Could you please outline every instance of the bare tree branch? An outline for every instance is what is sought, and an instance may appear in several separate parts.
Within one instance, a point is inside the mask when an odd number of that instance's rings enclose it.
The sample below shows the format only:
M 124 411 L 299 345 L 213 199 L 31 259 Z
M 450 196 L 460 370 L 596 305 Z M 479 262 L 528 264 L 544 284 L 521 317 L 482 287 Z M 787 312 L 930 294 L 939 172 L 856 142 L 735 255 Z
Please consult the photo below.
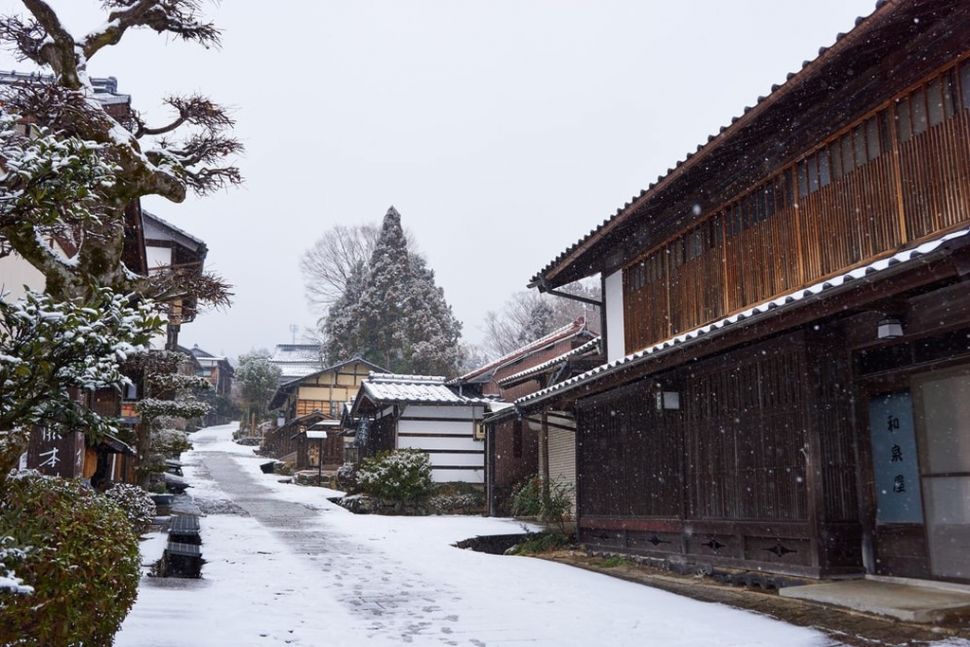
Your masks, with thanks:
M 170 33 L 183 40 L 197 42 L 205 47 L 218 46 L 220 42 L 221 32 L 210 22 L 201 21 L 199 17 L 199 2 L 195 0 L 110 0 L 101 4 L 106 9 L 118 8 L 109 14 L 108 22 L 101 30 L 91 33 L 83 40 L 83 54 L 89 59 L 101 49 L 118 43 L 129 28 L 146 27 L 160 33 Z

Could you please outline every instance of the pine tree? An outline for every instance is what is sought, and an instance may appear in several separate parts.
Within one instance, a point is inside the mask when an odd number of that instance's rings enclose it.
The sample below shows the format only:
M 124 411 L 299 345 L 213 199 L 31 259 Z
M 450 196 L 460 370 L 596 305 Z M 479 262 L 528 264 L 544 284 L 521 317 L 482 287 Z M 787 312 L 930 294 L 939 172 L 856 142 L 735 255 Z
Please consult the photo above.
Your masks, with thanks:
M 422 374 L 448 375 L 456 373 L 462 361 L 462 353 L 460 344 L 461 324 L 454 316 L 451 307 L 446 302 L 443 289 L 436 286 L 433 272 L 419 255 L 411 258 L 412 282 L 407 311 L 408 338 L 410 343 L 411 371 Z
M 323 325 L 325 352 L 328 362 L 334 363 L 359 355 L 394 372 L 413 373 L 454 374 L 460 365 L 462 355 L 460 343 L 461 327 L 444 297 L 443 290 L 435 285 L 434 274 L 422 257 L 409 252 L 399 213 L 392 206 L 386 214 L 372 255 L 366 267 L 359 265 L 352 274 L 340 299 L 331 306 Z
M 401 225 L 400 215 L 392 205 L 385 216 L 377 243 L 370 260 L 356 314 L 358 346 L 364 357 L 395 372 L 405 372 L 408 363 L 404 356 L 404 347 L 407 335 L 405 320 L 405 310 L 408 300 L 411 272 L 406 240 Z

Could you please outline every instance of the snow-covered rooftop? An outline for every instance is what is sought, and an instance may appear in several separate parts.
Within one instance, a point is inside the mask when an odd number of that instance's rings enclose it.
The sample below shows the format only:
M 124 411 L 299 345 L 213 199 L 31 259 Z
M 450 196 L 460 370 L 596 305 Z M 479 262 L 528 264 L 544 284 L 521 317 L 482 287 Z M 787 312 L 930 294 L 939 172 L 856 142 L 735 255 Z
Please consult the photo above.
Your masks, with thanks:
M 275 348 L 274 352 L 270 360 L 272 362 L 320 362 L 320 346 L 317 344 L 278 344 Z
M 195 251 L 205 250 L 206 245 L 204 241 L 154 214 L 143 209 L 142 216 L 145 238 L 151 240 L 171 240 L 177 242 L 186 248 Z
M 95 77 L 90 79 L 95 92 L 94 98 L 104 105 L 123 104 L 130 103 L 130 95 L 118 93 L 118 82 L 116 77 Z M 48 74 L 28 73 L 13 71 L 0 71 L 0 84 L 11 85 L 22 83 L 53 83 L 54 77 Z
M 624 367 L 631 366 L 666 353 L 685 344 L 752 318 L 761 318 L 771 311 L 773 315 L 780 309 L 792 307 L 805 299 L 833 290 L 853 281 L 911 262 L 936 250 L 943 244 L 953 240 L 966 237 L 970 233 L 970 229 L 961 229 L 834 277 L 807 287 L 796 290 L 743 311 L 675 336 L 611 362 L 605 363 L 577 376 L 522 397 L 515 401 L 515 405 L 523 405 L 588 383 Z
M 498 381 L 500 385 L 512 384 L 525 378 L 542 373 L 548 369 L 562 364 L 571 358 L 581 356 L 587 353 L 598 351 L 601 339 L 599 336 L 583 344 L 547 361 L 519 372 L 503 378 Z
M 485 365 L 449 381 L 450 384 L 456 384 L 472 382 L 479 378 L 489 377 L 501 367 L 525 357 L 559 341 L 584 333 L 591 335 L 594 334 L 587 330 L 585 317 L 578 317 L 577 319 L 536 340 L 529 343 Z
M 442 376 L 402 375 L 372 372 L 362 384 L 362 391 L 365 396 L 378 403 L 399 402 L 430 404 L 483 404 L 491 401 L 483 398 L 472 398 L 460 395 L 446 384 L 446 378 Z

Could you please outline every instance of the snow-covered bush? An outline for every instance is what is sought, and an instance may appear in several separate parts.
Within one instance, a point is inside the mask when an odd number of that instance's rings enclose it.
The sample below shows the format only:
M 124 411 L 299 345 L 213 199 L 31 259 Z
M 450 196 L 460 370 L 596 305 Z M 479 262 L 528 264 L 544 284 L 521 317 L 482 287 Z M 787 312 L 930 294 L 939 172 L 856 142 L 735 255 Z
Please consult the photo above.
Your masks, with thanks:
M 124 483 L 117 483 L 104 492 L 104 496 L 120 507 L 137 534 L 142 534 L 149 528 L 156 514 L 156 506 L 148 492 L 138 486 Z
M 407 503 L 422 501 L 428 498 L 433 492 L 432 470 L 430 460 L 427 454 L 417 449 L 404 449 L 380 453 L 377 457 L 365 459 L 357 473 L 357 479 L 360 489 L 367 494 L 388 501 Z
M 440 494 L 432 496 L 428 501 L 428 505 L 431 511 L 436 514 L 474 514 L 482 512 L 484 505 L 484 497 L 479 493 L 468 493 L 464 494 Z
M 0 537 L 10 537 L 5 549 L 16 547 L 28 549 L 17 557 L 16 576 L 34 591 L 23 595 L 0 592 L 0 644 L 39 646 L 66 645 L 109 645 L 135 600 L 139 575 L 138 539 L 124 515 L 117 505 L 78 481 L 25 473 L 5 480 L 0 491 Z
M 153 432 L 150 439 L 151 447 L 151 452 L 166 457 L 176 458 L 181 453 L 192 449 L 192 445 L 185 432 L 175 429 L 160 429 Z
M 17 594 L 24 595 L 33 593 L 33 587 L 25 584 L 22 578 L 17 576 L 15 569 L 25 560 L 28 550 L 14 545 L 14 537 L 0 536 L 0 607 L 2 607 L 3 596 L 9 594 Z
M 155 398 L 143 398 L 135 406 L 143 418 L 173 417 L 192 418 L 205 415 L 209 410 L 209 406 L 205 403 L 190 397 L 177 400 L 166 400 Z

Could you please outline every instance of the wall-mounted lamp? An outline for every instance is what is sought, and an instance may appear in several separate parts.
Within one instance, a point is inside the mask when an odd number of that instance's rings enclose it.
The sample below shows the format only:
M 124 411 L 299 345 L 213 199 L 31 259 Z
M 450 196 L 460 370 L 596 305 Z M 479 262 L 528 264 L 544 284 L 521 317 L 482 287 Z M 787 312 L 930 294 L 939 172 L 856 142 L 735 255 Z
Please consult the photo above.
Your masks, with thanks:
M 676 391 L 670 391 L 658 390 L 656 393 L 656 407 L 658 411 L 667 410 L 680 410 L 680 394 Z
M 877 338 L 881 340 L 884 339 L 891 339 L 901 337 L 904 333 L 902 321 L 899 318 L 888 316 L 878 322 L 877 327 Z

